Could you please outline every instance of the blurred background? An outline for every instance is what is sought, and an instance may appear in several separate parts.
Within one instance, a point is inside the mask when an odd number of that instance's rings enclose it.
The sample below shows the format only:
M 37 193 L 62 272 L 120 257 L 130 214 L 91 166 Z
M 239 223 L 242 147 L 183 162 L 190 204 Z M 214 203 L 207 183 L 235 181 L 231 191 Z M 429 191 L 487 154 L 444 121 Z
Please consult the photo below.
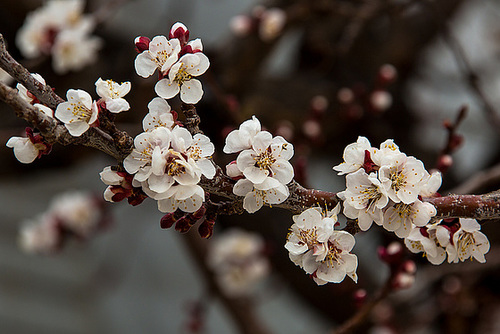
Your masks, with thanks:
M 442 123 L 446 120 L 453 122 L 464 105 L 468 112 L 457 131 L 460 135 L 440 192 L 484 193 L 500 188 L 498 139 L 500 112 L 500 2 L 493 0 L 474 1 L 440 0 L 419 1 L 405 0 L 310 0 L 306 1 L 200 0 L 166 1 L 154 0 L 86 1 L 85 13 L 99 13 L 100 20 L 93 34 L 103 40 L 97 61 L 81 70 L 60 74 L 53 70 L 50 57 L 24 58 L 16 44 L 16 35 L 28 14 L 42 5 L 42 1 L 17 0 L 0 3 L 0 29 L 12 55 L 32 72 L 40 73 L 62 98 L 69 88 L 84 89 L 96 97 L 94 82 L 99 78 L 132 82 L 132 91 L 127 97 L 132 109 L 117 116 L 117 126 L 134 136 L 141 132 L 141 120 L 147 112 L 147 104 L 154 96 L 155 78 L 144 79 L 136 75 L 133 64 L 136 54 L 133 42 L 136 36 L 168 35 L 171 25 L 180 20 L 190 29 L 191 39 L 201 38 L 212 67 L 201 79 L 206 93 L 197 107 L 202 129 L 216 145 L 215 162 L 224 167 L 233 157 L 222 154 L 225 135 L 254 114 L 268 130 L 294 143 L 296 179 L 305 186 L 328 191 L 343 191 L 344 181 L 330 169 L 342 161 L 343 148 L 361 135 L 368 137 L 374 146 L 391 137 L 405 153 L 421 159 L 428 170 L 440 166 L 448 133 Z M 135 208 L 124 203 L 107 204 L 112 223 L 89 240 L 72 240 L 59 253 L 47 256 L 24 254 L 18 245 L 20 226 L 46 210 L 53 196 L 72 190 L 88 191 L 100 197 L 106 187 L 97 174 L 115 161 L 101 153 L 87 148 L 54 146 L 51 154 L 26 165 L 19 163 L 5 143 L 12 136 L 22 134 L 27 124 L 16 118 L 9 106 L 0 103 L 0 213 L 0 333 L 238 333 L 236 322 L 215 296 L 209 296 L 199 267 L 187 251 L 184 237 L 173 229 L 163 230 L 158 226 L 162 215 L 150 199 Z M 327 333 L 355 312 L 354 291 L 365 288 L 370 297 L 383 283 L 389 271 L 377 257 L 376 248 L 393 242 L 395 237 L 376 228 L 356 235 L 359 264 L 357 285 L 349 281 L 319 287 L 299 268 L 294 266 L 283 246 L 292 220 L 289 211 L 265 208 L 253 215 L 218 217 L 214 237 L 235 226 L 259 234 L 265 242 L 265 253 L 271 264 L 270 275 L 260 283 L 252 297 L 260 321 L 273 333 Z M 393 294 L 377 308 L 359 333 L 499 333 L 500 296 L 497 286 L 499 270 L 497 221 L 482 225 L 492 245 L 485 266 L 472 263 L 432 266 L 421 256 L 406 254 L 419 265 L 414 287 Z M 490 176 L 487 182 L 474 181 L 481 171 Z M 180 110 L 180 104 L 174 100 L 173 110 Z M 195 311 L 202 304 L 203 312 Z

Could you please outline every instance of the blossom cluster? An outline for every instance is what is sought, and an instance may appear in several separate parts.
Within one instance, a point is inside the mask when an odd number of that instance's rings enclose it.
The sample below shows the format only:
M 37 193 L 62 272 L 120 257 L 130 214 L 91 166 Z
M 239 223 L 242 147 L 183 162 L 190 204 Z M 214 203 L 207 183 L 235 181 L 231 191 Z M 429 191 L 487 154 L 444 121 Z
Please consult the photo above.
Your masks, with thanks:
M 100 111 L 105 110 L 113 113 L 117 113 L 128 110 L 130 107 L 127 101 L 123 97 L 130 91 L 131 87 L 130 81 L 119 84 L 111 80 L 102 80 L 100 77 L 95 84 L 97 93 L 100 97 L 99 101 L 94 101 L 89 93 L 80 89 L 69 89 L 67 92 L 67 101 L 59 104 L 56 109 L 55 113 L 55 117 L 63 122 L 69 133 L 73 136 L 80 136 L 84 133 L 91 127 L 95 127 L 99 125 L 98 119 Z
M 410 251 L 414 253 L 424 253 L 429 262 L 436 265 L 441 264 L 447 258 L 449 263 L 463 262 L 471 257 L 482 263 L 486 262 L 485 255 L 489 250 L 490 244 L 486 236 L 480 231 L 481 225 L 474 219 L 460 219 L 442 220 L 427 225 L 423 227 L 414 227 L 407 238 L 405 238 L 405 244 Z
M 162 35 L 156 36 L 151 40 L 145 36 L 140 36 L 135 39 L 136 48 L 139 53 L 135 60 L 135 67 L 137 74 L 142 77 L 146 78 L 154 74 L 158 69 L 159 75 L 159 80 L 155 86 L 155 91 L 158 96 L 167 99 L 173 98 L 180 93 L 180 98 L 184 103 L 193 104 L 199 102 L 203 94 L 202 84 L 199 80 L 194 78 L 201 75 L 206 72 L 210 64 L 208 57 L 203 52 L 203 46 L 200 38 L 189 41 L 189 31 L 184 24 L 177 22 L 172 27 L 169 34 L 169 38 Z
M 408 236 L 413 226 L 425 226 L 436 213 L 435 207 L 429 203 L 423 202 L 418 198 L 433 196 L 441 185 L 441 176 L 439 172 L 430 174 L 426 171 L 422 162 L 414 157 L 408 156 L 400 151 L 398 147 L 391 139 L 382 143 L 379 149 L 372 147 L 369 141 L 364 137 L 359 137 L 356 143 L 348 145 L 344 151 L 344 162 L 332 168 L 340 175 L 346 174 L 346 190 L 337 194 L 344 202 L 344 215 L 349 218 L 358 220 L 359 227 L 363 231 L 368 230 L 373 222 L 396 234 L 400 239 Z
M 108 219 L 102 205 L 102 201 L 98 199 L 93 195 L 85 192 L 75 191 L 71 191 L 60 195 L 54 198 L 50 204 L 49 209 L 36 218 L 26 221 L 23 225 L 20 232 L 19 242 L 22 249 L 28 253 L 47 254 L 51 254 L 58 251 L 66 240 L 70 237 L 82 240 L 86 239 L 108 224 Z
M 343 212 L 346 217 L 356 219 L 361 230 L 366 232 L 374 222 L 404 239 L 407 247 L 414 253 L 424 252 L 428 260 L 434 264 L 441 264 L 448 254 L 448 262 L 457 262 L 473 257 L 481 262 L 485 261 L 484 255 L 489 249 L 489 241 L 483 233 L 479 232 L 480 226 L 476 220 L 470 219 L 431 221 L 436 214 L 436 208 L 431 204 L 420 200 L 424 197 L 438 196 L 436 192 L 441 184 L 441 176 L 439 172 L 429 173 L 424 167 L 422 162 L 401 152 L 396 144 L 391 140 L 384 141 L 379 148 L 373 148 L 366 137 L 359 137 L 356 143 L 349 144 L 344 151 L 344 161 L 333 168 L 341 175 L 346 174 L 346 190 L 337 194 L 343 201 L 344 208 Z
M 52 56 L 53 69 L 59 74 L 63 74 L 69 71 L 77 71 L 94 62 L 102 43 L 100 38 L 90 35 L 96 26 L 92 16 L 83 14 L 85 4 L 84 0 L 49 0 L 43 6 L 28 14 L 24 24 L 20 29 L 16 38 L 16 42 L 22 54 L 27 58 L 34 58 L 42 56 Z
M 182 101 L 186 103 L 197 103 L 203 94 L 200 81 L 192 78 L 205 72 L 209 65 L 208 59 L 202 52 L 202 44 L 200 39 L 189 41 L 189 32 L 183 23 L 175 23 L 171 29 L 168 40 L 166 36 L 157 36 L 150 40 L 146 37 L 138 36 L 134 42 L 139 53 L 135 60 L 135 67 L 138 74 L 146 79 L 158 70 L 161 81 L 156 84 L 155 89 L 159 96 L 154 98 L 148 105 L 149 112 L 142 121 L 143 132 L 135 137 L 133 150 L 123 161 L 124 171 L 118 171 L 107 167 L 101 174 L 101 178 L 105 184 L 109 185 L 104 194 L 106 201 L 117 201 L 128 198 L 130 204 L 139 204 L 144 198 L 143 194 L 156 200 L 160 211 L 170 213 L 179 209 L 184 212 L 193 213 L 199 211 L 205 199 L 205 192 L 199 184 L 202 176 L 213 179 L 216 170 L 210 159 L 214 151 L 214 146 L 208 137 L 200 133 L 193 135 L 177 121 L 177 113 L 172 110 L 166 99 L 172 98 L 180 92 Z
M 270 268 L 269 260 L 265 257 L 264 252 L 265 245 L 263 239 L 257 234 L 238 229 L 231 229 L 231 230 L 223 232 L 209 242 L 207 256 L 207 264 L 215 274 L 215 277 L 221 289 L 227 296 L 234 297 L 238 297 L 247 296 L 253 292 L 258 284 L 269 274 Z
M 289 256 L 292 262 L 304 269 L 306 273 L 311 274 L 313 279 L 319 286 L 331 282 L 338 283 L 344 280 L 345 276 L 350 277 L 353 281 L 357 282 L 357 278 L 356 271 L 358 263 L 357 256 L 350 253 L 355 244 L 355 237 L 346 231 L 335 230 L 335 226 L 338 222 L 338 214 L 340 210 L 340 205 L 337 205 L 333 210 L 327 211 L 317 207 L 310 208 L 304 211 L 299 215 L 292 216 L 294 223 L 290 229 L 285 247 L 289 252 Z
M 228 154 L 233 153 L 239 153 L 238 158 L 226 167 L 227 175 L 238 180 L 233 189 L 233 193 L 239 196 L 244 196 L 243 207 L 250 213 L 256 212 L 265 204 L 278 204 L 283 202 L 289 197 L 289 190 L 286 185 L 293 179 L 294 171 L 289 161 L 293 155 L 294 151 L 293 145 L 280 136 L 273 137 L 268 131 L 262 131 L 259 120 L 254 115 L 251 120 L 244 121 L 238 129 L 228 133 L 223 151 Z

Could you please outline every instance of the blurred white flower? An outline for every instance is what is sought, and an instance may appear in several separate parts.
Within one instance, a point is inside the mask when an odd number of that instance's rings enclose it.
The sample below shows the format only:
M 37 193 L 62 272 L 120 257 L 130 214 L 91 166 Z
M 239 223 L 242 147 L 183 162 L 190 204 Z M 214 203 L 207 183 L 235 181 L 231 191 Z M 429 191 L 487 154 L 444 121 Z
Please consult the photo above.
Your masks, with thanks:
M 49 254 L 54 253 L 58 249 L 60 242 L 60 233 L 57 220 L 54 216 L 49 213 L 41 215 L 33 220 L 30 220 L 23 223 L 19 235 L 19 245 L 22 250 L 28 253 L 37 254 Z
M 235 297 L 247 296 L 255 290 L 257 284 L 263 280 L 270 272 L 270 267 L 268 259 L 263 254 L 265 245 L 263 240 L 259 235 L 239 229 L 232 229 L 218 234 L 214 239 L 210 240 L 206 261 L 208 266 L 213 270 L 220 287 L 228 296 Z

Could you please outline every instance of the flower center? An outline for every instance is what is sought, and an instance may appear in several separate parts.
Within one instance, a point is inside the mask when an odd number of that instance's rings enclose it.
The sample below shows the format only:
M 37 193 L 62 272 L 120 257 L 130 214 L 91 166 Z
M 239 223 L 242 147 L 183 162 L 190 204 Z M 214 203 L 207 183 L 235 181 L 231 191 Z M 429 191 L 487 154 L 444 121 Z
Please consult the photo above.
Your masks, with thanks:
M 187 66 L 183 64 L 182 64 L 175 76 L 174 81 L 178 83 L 179 86 L 183 84 L 186 81 L 190 80 L 192 77 L 187 71 Z
M 79 120 L 88 121 L 91 117 L 91 115 L 90 110 L 85 107 L 82 103 L 78 102 L 79 103 L 71 103 L 71 107 L 69 108 L 68 108 L 72 113 L 75 118 Z
M 301 242 L 301 243 L 305 244 L 310 248 L 311 248 L 317 244 L 318 244 L 317 237 L 317 227 L 315 227 L 311 229 L 300 230 L 298 235 Z
M 341 257 L 342 250 L 338 248 L 335 244 L 329 243 L 329 250 L 324 260 L 323 261 L 328 267 L 332 268 L 336 265 L 334 264 L 340 265 L 344 262 Z
M 391 187 L 397 192 L 398 191 L 406 185 L 406 177 L 401 171 L 397 171 L 392 173 L 391 172 L 390 179 L 392 183 Z
M 269 169 L 276 161 L 276 160 L 273 156 L 270 150 L 266 150 L 260 154 L 256 157 L 254 157 L 255 162 L 255 166 L 261 169 Z
M 165 50 L 161 50 L 156 53 L 156 57 L 153 58 L 154 62 L 158 65 L 156 66 L 161 69 L 161 68 L 165 63 L 167 60 L 169 56 L 168 52 Z
M 166 173 L 170 176 L 177 176 L 182 174 L 185 173 L 185 167 L 181 164 L 176 161 L 178 160 L 172 160 L 166 167 Z
M 402 203 L 397 203 L 395 206 L 395 210 L 398 214 L 400 218 L 404 218 L 410 216 L 412 209 L 410 204 L 405 204 L 401 202 Z

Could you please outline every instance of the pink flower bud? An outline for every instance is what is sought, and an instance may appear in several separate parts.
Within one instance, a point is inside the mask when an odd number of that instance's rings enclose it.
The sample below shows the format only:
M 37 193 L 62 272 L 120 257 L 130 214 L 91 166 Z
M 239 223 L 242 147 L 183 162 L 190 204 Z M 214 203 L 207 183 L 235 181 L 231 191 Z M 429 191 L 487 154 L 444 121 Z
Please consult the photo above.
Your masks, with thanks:
M 138 37 L 136 37 L 136 39 L 134 41 L 135 46 L 138 53 L 141 53 L 146 50 L 149 50 L 149 46 L 150 40 L 148 37 L 140 36 Z
M 351 88 L 343 87 L 345 88 L 341 88 L 337 93 L 337 98 L 341 104 L 348 104 L 353 102 L 355 97 L 354 93 Z
M 173 225 L 176 221 L 175 216 L 174 218 L 174 213 L 168 213 L 162 217 L 160 221 L 160 227 L 163 229 L 167 229 L 173 226 Z
M 380 67 L 379 74 L 379 80 L 381 84 L 385 85 L 389 83 L 391 83 L 395 81 L 397 77 L 397 71 L 395 67 L 393 65 L 389 64 L 385 64 Z
M 274 39 L 280 35 L 286 23 L 287 18 L 286 14 L 282 9 L 276 8 L 272 8 L 265 11 L 261 17 L 261 20 L 259 28 L 259 34 L 260 38 L 264 41 L 269 41 Z
M 180 40 L 181 46 L 183 46 L 188 42 L 189 38 L 189 31 L 185 25 L 179 22 L 176 22 L 172 27 L 169 34 L 169 39 L 176 38 Z
M 445 154 L 447 155 L 444 155 L 440 156 L 437 164 L 437 168 L 440 172 L 445 173 L 453 164 L 453 159 L 451 155 Z
M 231 178 L 235 180 L 239 179 L 243 177 L 243 173 L 239 169 L 237 166 L 237 165 L 236 161 L 231 161 L 226 167 L 226 174 Z
M 201 223 L 198 229 L 198 231 L 201 237 L 206 239 L 210 238 L 213 234 L 213 230 L 215 223 L 215 221 L 209 220 L 207 219 Z
M 397 242 L 393 242 L 386 247 L 379 247 L 378 250 L 378 254 L 381 260 L 388 264 L 392 266 L 400 264 L 403 253 L 403 248 L 401 244 Z
M 392 104 L 392 95 L 388 92 L 384 90 L 375 90 L 370 96 L 370 103 L 373 109 L 376 111 L 382 112 L 387 110 Z
M 253 27 L 253 22 L 251 18 L 247 16 L 243 15 L 239 15 L 232 17 L 229 24 L 230 29 L 236 36 L 243 37 L 249 35 Z
M 322 113 L 321 114 L 325 112 L 329 105 L 329 101 L 328 100 L 325 96 L 321 95 L 316 95 L 318 96 L 314 96 L 311 100 L 311 108 L 312 108 L 314 112 L 318 113 Z

